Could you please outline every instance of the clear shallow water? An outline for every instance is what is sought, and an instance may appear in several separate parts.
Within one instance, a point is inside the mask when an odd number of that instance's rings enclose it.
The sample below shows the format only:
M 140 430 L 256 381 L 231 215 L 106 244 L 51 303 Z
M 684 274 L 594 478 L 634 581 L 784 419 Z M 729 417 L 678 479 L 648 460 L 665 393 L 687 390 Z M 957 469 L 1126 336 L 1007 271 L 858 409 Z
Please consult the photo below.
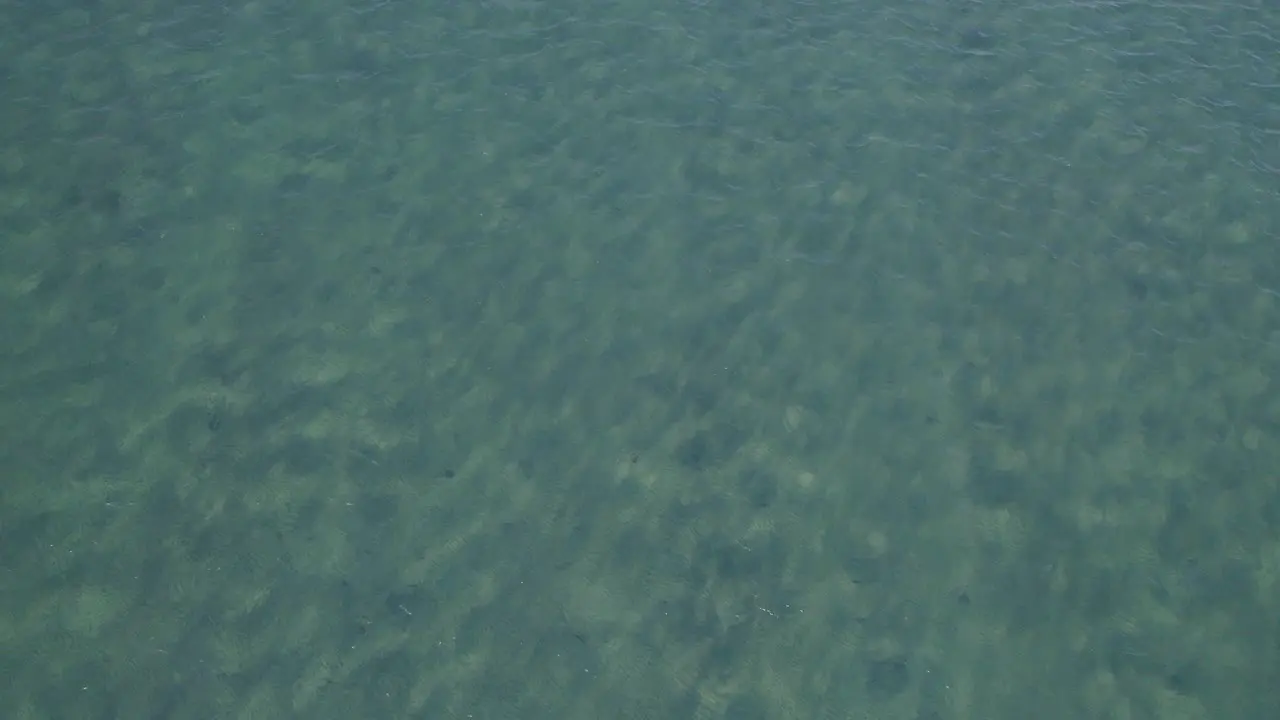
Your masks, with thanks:
M 6 644 L 0 660 L 6 716 L 191 717 L 1025 717 L 1028 707 L 1065 717 L 1258 717 L 1274 705 L 1275 412 L 1269 399 L 1276 359 L 1277 19 L 1261 6 L 1124 3 L 373 3 L 306 7 L 266 2 L 218 7 L 13 4 L 4 10 L 8 111 L 3 118 L 3 457 L 11 471 L 0 510 Z

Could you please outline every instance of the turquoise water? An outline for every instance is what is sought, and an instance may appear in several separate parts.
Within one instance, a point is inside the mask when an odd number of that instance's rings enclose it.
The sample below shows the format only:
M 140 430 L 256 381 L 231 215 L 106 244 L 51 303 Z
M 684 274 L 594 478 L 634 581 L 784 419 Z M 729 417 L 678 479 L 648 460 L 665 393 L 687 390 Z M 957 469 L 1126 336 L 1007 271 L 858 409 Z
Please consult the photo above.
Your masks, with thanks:
M 1279 364 L 1280 16 L 1264 3 L 904 2 L 366 2 L 306 5 L 269 1 L 225 4 L 10 3 L 1 8 L 0 242 L 0 714 L 7 718 L 974 718 L 1256 718 L 1277 706 L 1280 419 L 1270 384 Z

